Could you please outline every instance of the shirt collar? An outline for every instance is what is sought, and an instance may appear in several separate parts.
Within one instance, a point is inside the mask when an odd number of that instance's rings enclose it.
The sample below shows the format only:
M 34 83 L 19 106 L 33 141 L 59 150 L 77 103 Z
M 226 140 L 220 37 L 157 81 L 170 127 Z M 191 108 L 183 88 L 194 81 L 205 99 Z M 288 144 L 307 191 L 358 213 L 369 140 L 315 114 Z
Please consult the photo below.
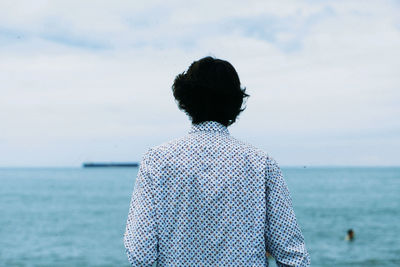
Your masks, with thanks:
M 192 124 L 191 128 L 189 132 L 189 133 L 193 133 L 201 131 L 204 132 L 217 132 L 225 135 L 229 135 L 229 132 L 226 126 L 218 122 L 214 121 L 206 121 L 196 124 Z

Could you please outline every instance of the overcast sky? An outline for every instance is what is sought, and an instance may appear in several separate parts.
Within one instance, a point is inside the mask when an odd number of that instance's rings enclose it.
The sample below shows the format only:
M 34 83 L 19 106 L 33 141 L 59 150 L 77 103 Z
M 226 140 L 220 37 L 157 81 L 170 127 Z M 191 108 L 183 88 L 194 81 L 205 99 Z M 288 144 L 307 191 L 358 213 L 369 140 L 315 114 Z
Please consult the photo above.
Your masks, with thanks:
M 228 127 L 232 135 L 263 149 L 282 165 L 400 165 L 400 1 L 264 1 L 27 1 L 1 0 L 0 8 L 0 166 L 78 166 L 84 161 L 139 161 L 148 148 L 186 134 L 190 127 L 190 121 L 176 106 L 171 91 L 171 85 L 175 76 L 186 69 L 192 61 L 210 55 L 230 61 L 238 71 L 242 84 L 250 95 L 246 108 L 235 125 Z

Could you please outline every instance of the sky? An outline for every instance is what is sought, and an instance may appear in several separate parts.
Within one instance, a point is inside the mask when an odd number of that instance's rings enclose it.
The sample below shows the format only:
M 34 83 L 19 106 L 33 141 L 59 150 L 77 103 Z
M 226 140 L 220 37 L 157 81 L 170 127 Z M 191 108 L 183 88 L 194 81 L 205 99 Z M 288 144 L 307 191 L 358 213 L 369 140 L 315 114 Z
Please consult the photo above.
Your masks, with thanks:
M 147 149 L 186 134 L 191 126 L 186 115 L 178 109 L 172 95 L 171 86 L 176 75 L 186 70 L 193 61 L 206 56 L 212 56 L 227 60 L 234 65 L 249 96 L 245 109 L 235 124 L 229 127 L 230 134 L 264 150 L 282 166 L 323 165 L 400 166 L 400 1 L 339 1 L 280 1 L 118 1 L 25 1 L 1 0 L 0 7 L 0 167 L 79 166 L 86 161 L 140 161 Z

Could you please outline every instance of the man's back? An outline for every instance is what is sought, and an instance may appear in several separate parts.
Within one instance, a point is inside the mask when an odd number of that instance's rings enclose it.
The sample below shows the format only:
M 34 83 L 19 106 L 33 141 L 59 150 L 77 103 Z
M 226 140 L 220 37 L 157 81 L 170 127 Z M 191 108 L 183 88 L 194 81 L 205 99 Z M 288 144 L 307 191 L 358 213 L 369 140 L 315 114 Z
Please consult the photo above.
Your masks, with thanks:
M 130 261 L 133 266 L 151 265 L 157 258 L 160 266 L 267 266 L 266 250 L 268 251 L 281 263 L 291 266 L 307 266 L 309 259 L 304 243 L 303 237 L 298 227 L 292 208 L 290 196 L 279 169 L 275 162 L 262 151 L 232 137 L 225 126 L 215 121 L 208 121 L 193 125 L 188 135 L 149 150 L 142 161 L 132 198 L 125 236 L 125 244 Z

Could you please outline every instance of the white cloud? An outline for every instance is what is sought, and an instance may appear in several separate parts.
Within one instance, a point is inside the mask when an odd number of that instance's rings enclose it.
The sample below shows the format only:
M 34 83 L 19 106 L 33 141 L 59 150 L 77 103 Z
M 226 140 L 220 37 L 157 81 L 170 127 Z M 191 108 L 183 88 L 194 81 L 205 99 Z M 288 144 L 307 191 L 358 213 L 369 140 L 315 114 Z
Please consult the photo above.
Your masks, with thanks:
M 361 5 L 356 1 L 301 1 L 199 2 L 192 3 L 182 6 L 180 0 L 169 3 L 158 1 L 142 2 L 108 1 L 22 1 L 1 1 L 0 6 L 0 120 L 2 127 L 0 135 L 0 165 L 48 165 L 79 164 L 82 159 L 111 160 L 119 155 L 131 157 L 124 160 L 138 159 L 146 148 L 186 132 L 188 125 L 184 114 L 177 110 L 170 89 L 174 76 L 183 70 L 194 60 L 207 55 L 213 55 L 230 61 L 237 69 L 243 83 L 251 94 L 247 109 L 241 116 L 238 124 L 232 127 L 232 133 L 268 150 L 285 164 L 400 164 L 395 155 L 400 147 L 399 102 L 400 37 L 398 13 L 400 8 L 396 2 L 366 1 Z

